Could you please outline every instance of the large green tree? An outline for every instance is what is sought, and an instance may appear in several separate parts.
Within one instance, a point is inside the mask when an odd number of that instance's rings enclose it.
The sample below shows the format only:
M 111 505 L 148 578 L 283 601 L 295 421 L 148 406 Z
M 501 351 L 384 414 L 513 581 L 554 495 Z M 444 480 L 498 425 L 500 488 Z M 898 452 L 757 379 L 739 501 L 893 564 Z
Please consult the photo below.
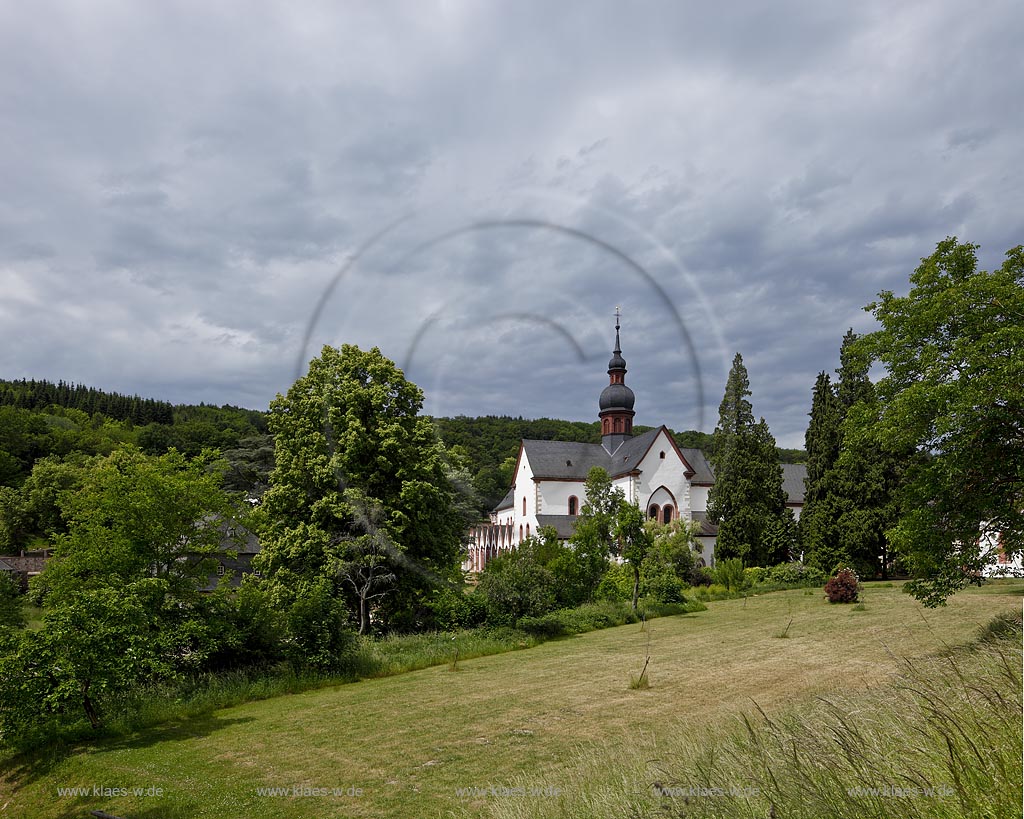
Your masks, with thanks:
M 884 365 L 886 373 L 877 385 L 877 403 L 856 405 L 849 414 L 847 432 L 851 446 L 870 441 L 892 450 L 909 449 L 921 455 L 908 464 L 905 483 L 901 486 L 899 517 L 887 534 L 916 576 L 909 586 L 915 595 L 929 605 L 942 604 L 948 596 L 978 578 L 1000 544 L 1008 555 L 1020 554 L 1024 540 L 1024 354 L 1024 245 L 1009 250 L 1000 269 L 989 272 L 978 270 L 977 246 L 948 237 L 914 270 L 909 295 L 900 297 L 886 290 L 868 307 L 882 327 L 861 339 L 863 355 Z
M 783 478 L 774 439 L 764 419 L 754 422 L 748 375 L 741 356 L 737 352 L 730 371 L 719 413 L 719 423 L 715 430 L 716 441 L 712 462 L 715 469 L 715 482 L 709 493 L 708 510 L 710 519 L 719 525 L 716 547 L 716 560 L 739 556 L 748 565 L 771 565 L 786 559 L 788 555 L 781 553 L 780 538 L 765 539 L 765 531 L 773 519 L 782 519 L 785 514 L 785 497 L 782 487 Z
M 336 598 L 347 599 L 354 616 L 372 594 L 379 616 L 393 624 L 405 625 L 428 588 L 457 578 L 466 522 L 459 509 L 444 451 L 428 418 L 420 416 L 424 394 L 377 347 L 366 352 L 349 344 L 338 349 L 328 346 L 310 364 L 308 372 L 271 403 L 269 424 L 275 438 L 275 466 L 260 510 L 264 520 L 259 565 L 280 584 L 284 598 L 321 578 L 329 578 Z

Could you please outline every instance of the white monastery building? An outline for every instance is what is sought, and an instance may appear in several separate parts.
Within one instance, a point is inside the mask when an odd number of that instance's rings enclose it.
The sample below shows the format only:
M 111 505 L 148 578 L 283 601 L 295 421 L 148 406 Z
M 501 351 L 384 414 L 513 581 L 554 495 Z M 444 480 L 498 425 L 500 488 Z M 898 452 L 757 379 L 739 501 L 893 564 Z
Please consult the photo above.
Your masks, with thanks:
M 627 502 L 638 504 L 650 517 L 666 523 L 678 519 L 700 523 L 698 565 L 713 566 L 717 527 L 707 520 L 707 495 L 714 482 L 713 470 L 701 449 L 680 448 L 664 425 L 634 437 L 633 432 L 635 393 L 625 384 L 626 366 L 620 347 L 620 321 L 616 310 L 615 345 L 608 367 L 609 383 L 600 394 L 599 407 L 602 440 L 600 444 L 522 439 L 510 489 L 490 515 L 490 523 L 473 529 L 464 570 L 480 571 L 490 557 L 515 548 L 518 543 L 545 527 L 553 527 L 561 540 L 570 539 L 576 518 L 585 500 L 584 484 L 590 469 L 598 465 L 610 475 L 613 486 L 621 489 Z M 803 503 L 805 467 L 786 465 L 784 486 L 796 517 Z

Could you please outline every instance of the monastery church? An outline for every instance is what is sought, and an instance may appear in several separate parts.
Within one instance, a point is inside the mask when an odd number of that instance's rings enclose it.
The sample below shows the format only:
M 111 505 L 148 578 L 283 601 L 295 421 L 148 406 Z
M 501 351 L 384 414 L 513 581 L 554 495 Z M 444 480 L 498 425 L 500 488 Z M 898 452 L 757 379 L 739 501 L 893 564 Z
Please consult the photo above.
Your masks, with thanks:
M 473 529 L 465 570 L 480 571 L 490 557 L 515 548 L 523 539 L 545 527 L 553 527 L 561 540 L 572 537 L 574 522 L 585 500 L 584 484 L 591 467 L 600 466 L 611 476 L 613 486 L 621 489 L 627 502 L 638 504 L 650 517 L 666 523 L 680 519 L 700 523 L 698 565 L 713 566 L 717 527 L 707 520 L 707 495 L 715 479 L 712 469 L 701 449 L 680 448 L 664 425 L 637 436 L 633 435 L 635 393 L 625 384 L 626 362 L 621 352 L 619 314 L 616 310 L 615 345 L 608 367 L 609 382 L 600 395 L 599 406 L 602 440 L 601 444 L 532 440 L 521 441 L 511 488 L 490 515 L 490 523 Z M 802 502 L 803 488 L 801 479 L 798 493 Z

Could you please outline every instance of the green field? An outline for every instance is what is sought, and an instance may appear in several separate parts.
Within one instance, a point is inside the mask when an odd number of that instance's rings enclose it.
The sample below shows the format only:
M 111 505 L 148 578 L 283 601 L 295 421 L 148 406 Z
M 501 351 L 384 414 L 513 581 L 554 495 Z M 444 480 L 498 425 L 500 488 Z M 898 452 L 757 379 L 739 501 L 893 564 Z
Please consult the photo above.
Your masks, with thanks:
M 868 586 L 863 610 L 825 604 L 819 591 L 797 590 L 709 604 L 709 611 L 651 621 L 644 632 L 635 624 L 547 643 L 531 649 L 460 662 L 458 672 L 445 666 L 233 707 L 204 718 L 86 747 L 48 759 L 7 761 L 0 784 L 0 816 L 71 819 L 99 809 L 125 818 L 194 817 L 457 817 L 502 812 L 502 800 L 544 799 L 580 780 L 573 769 L 597 749 L 646 747 L 723 723 L 727 716 L 759 707 L 769 714 L 812 700 L 815 695 L 862 689 L 887 679 L 897 668 L 900 657 L 926 656 L 969 641 L 996 613 L 1021 610 L 1020 581 L 994 584 L 955 596 L 944 609 L 926 610 L 896 587 Z M 642 666 L 650 638 L 650 689 L 630 690 L 629 680 Z M 159 795 L 92 795 L 96 788 L 163 789 Z M 309 795 L 259 795 L 262 788 L 296 789 Z M 535 795 L 500 790 L 508 786 L 538 788 Z M 86 795 L 59 795 L 58 788 L 85 788 Z M 482 789 L 476 796 L 459 795 L 459 789 Z M 313 792 L 316 788 L 340 790 L 339 795 Z

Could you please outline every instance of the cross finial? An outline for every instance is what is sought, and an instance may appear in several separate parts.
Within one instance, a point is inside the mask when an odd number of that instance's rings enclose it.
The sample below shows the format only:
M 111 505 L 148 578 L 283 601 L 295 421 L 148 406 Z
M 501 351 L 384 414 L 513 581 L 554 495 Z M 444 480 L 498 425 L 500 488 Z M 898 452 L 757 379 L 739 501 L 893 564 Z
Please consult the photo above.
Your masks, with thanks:
M 615 312 L 616 322 L 616 328 L 618 331 L 620 324 L 620 317 L 621 315 L 619 306 L 616 306 Z

